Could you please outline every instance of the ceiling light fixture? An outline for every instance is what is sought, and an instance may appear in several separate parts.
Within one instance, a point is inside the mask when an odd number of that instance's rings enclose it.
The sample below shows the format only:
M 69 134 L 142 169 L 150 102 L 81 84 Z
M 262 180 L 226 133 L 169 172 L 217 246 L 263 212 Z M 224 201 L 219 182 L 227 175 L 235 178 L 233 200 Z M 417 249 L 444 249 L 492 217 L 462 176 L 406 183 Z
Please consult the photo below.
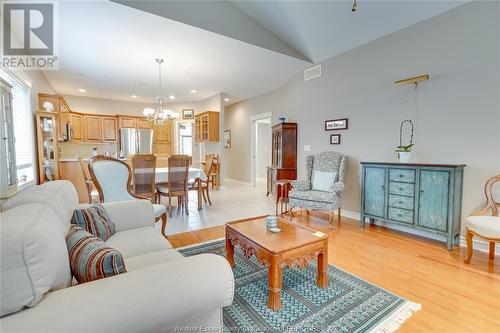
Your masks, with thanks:
M 189 93 L 197 93 L 197 90 L 193 89 L 189 91 L 191 92 Z
M 162 95 L 162 87 L 161 70 L 161 66 L 164 61 L 163 59 L 155 59 L 159 67 L 159 91 L 158 104 L 153 108 L 145 108 L 143 111 L 143 115 L 150 121 L 157 125 L 165 125 L 168 121 L 172 121 L 179 117 L 179 113 L 178 113 L 166 108 L 165 99 Z
M 81 88 L 77 90 L 81 93 L 85 93 L 87 91 L 85 89 Z
M 228 98 L 224 98 L 224 101 L 228 102 L 230 99 Z
M 357 10 L 357 1 L 355 0 L 353 0 L 353 3 L 351 11 L 354 12 L 358 11 Z
M 169 98 L 171 100 L 175 100 L 176 97 L 174 95 L 170 95 Z
M 131 98 L 136 99 L 139 97 L 136 95 L 131 95 Z

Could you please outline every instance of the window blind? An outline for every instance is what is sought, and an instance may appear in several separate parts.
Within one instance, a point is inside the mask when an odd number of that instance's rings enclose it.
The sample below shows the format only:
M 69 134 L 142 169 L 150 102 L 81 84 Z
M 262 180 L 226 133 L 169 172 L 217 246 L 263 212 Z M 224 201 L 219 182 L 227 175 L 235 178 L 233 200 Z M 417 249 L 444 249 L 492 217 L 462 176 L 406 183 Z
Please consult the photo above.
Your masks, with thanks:
M 29 89 L 19 81 L 4 71 L 0 69 L 0 77 L 13 86 L 12 93 L 12 104 L 15 142 L 15 150 L 18 186 L 34 180 L 34 172 L 35 170 L 33 161 L 35 144 L 34 135 L 33 115 L 30 106 Z

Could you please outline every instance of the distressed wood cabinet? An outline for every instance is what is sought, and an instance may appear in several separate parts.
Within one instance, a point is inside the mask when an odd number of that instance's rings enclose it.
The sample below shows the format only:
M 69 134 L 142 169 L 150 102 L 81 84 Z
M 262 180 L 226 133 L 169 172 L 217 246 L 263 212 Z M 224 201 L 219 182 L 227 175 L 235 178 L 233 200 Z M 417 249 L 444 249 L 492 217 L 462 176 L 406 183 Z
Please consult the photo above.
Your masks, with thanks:
M 362 168 L 361 197 L 361 224 L 364 228 L 367 217 L 372 224 L 377 219 L 399 224 L 414 229 L 445 236 L 448 250 L 459 241 L 462 199 L 463 173 L 464 165 L 416 164 L 361 162 Z

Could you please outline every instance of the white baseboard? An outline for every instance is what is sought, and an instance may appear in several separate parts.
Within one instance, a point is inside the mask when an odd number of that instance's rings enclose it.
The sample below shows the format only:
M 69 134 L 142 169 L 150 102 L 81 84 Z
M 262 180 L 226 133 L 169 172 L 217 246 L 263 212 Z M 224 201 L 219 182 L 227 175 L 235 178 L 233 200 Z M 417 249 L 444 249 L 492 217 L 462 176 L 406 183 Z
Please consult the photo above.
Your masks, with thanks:
M 421 236 L 433 239 L 440 241 L 445 241 L 445 237 L 443 236 L 430 233 L 392 223 L 379 220 L 375 220 L 375 224 L 383 226 L 388 228 Z M 475 237 L 473 240 L 473 244 L 474 250 L 485 252 L 489 252 L 489 242 L 485 240 Z M 341 215 L 355 220 L 360 221 L 360 213 L 346 210 L 342 209 Z M 466 247 L 466 243 L 465 236 L 460 236 L 459 245 L 461 247 Z M 500 253 L 500 243 L 497 243 L 496 246 L 497 253 Z
M 239 180 L 229 178 L 225 178 L 225 181 L 235 182 L 236 183 L 249 186 L 251 187 L 251 183 L 249 182 L 247 182 Z

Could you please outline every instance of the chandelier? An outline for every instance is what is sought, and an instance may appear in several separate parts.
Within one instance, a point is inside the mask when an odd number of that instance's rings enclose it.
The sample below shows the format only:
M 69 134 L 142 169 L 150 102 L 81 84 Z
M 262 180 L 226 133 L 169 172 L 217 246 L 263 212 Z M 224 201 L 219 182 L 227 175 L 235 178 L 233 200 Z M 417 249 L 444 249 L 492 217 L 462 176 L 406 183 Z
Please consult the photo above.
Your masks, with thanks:
M 146 108 L 143 110 L 143 114 L 147 119 L 149 121 L 154 122 L 155 125 L 165 125 L 168 121 L 172 121 L 179 117 L 179 113 L 172 110 L 166 108 L 167 106 L 165 101 L 166 99 L 162 94 L 162 87 L 161 66 L 164 61 L 163 59 L 155 59 L 159 67 L 159 94 L 158 101 L 154 108 Z

